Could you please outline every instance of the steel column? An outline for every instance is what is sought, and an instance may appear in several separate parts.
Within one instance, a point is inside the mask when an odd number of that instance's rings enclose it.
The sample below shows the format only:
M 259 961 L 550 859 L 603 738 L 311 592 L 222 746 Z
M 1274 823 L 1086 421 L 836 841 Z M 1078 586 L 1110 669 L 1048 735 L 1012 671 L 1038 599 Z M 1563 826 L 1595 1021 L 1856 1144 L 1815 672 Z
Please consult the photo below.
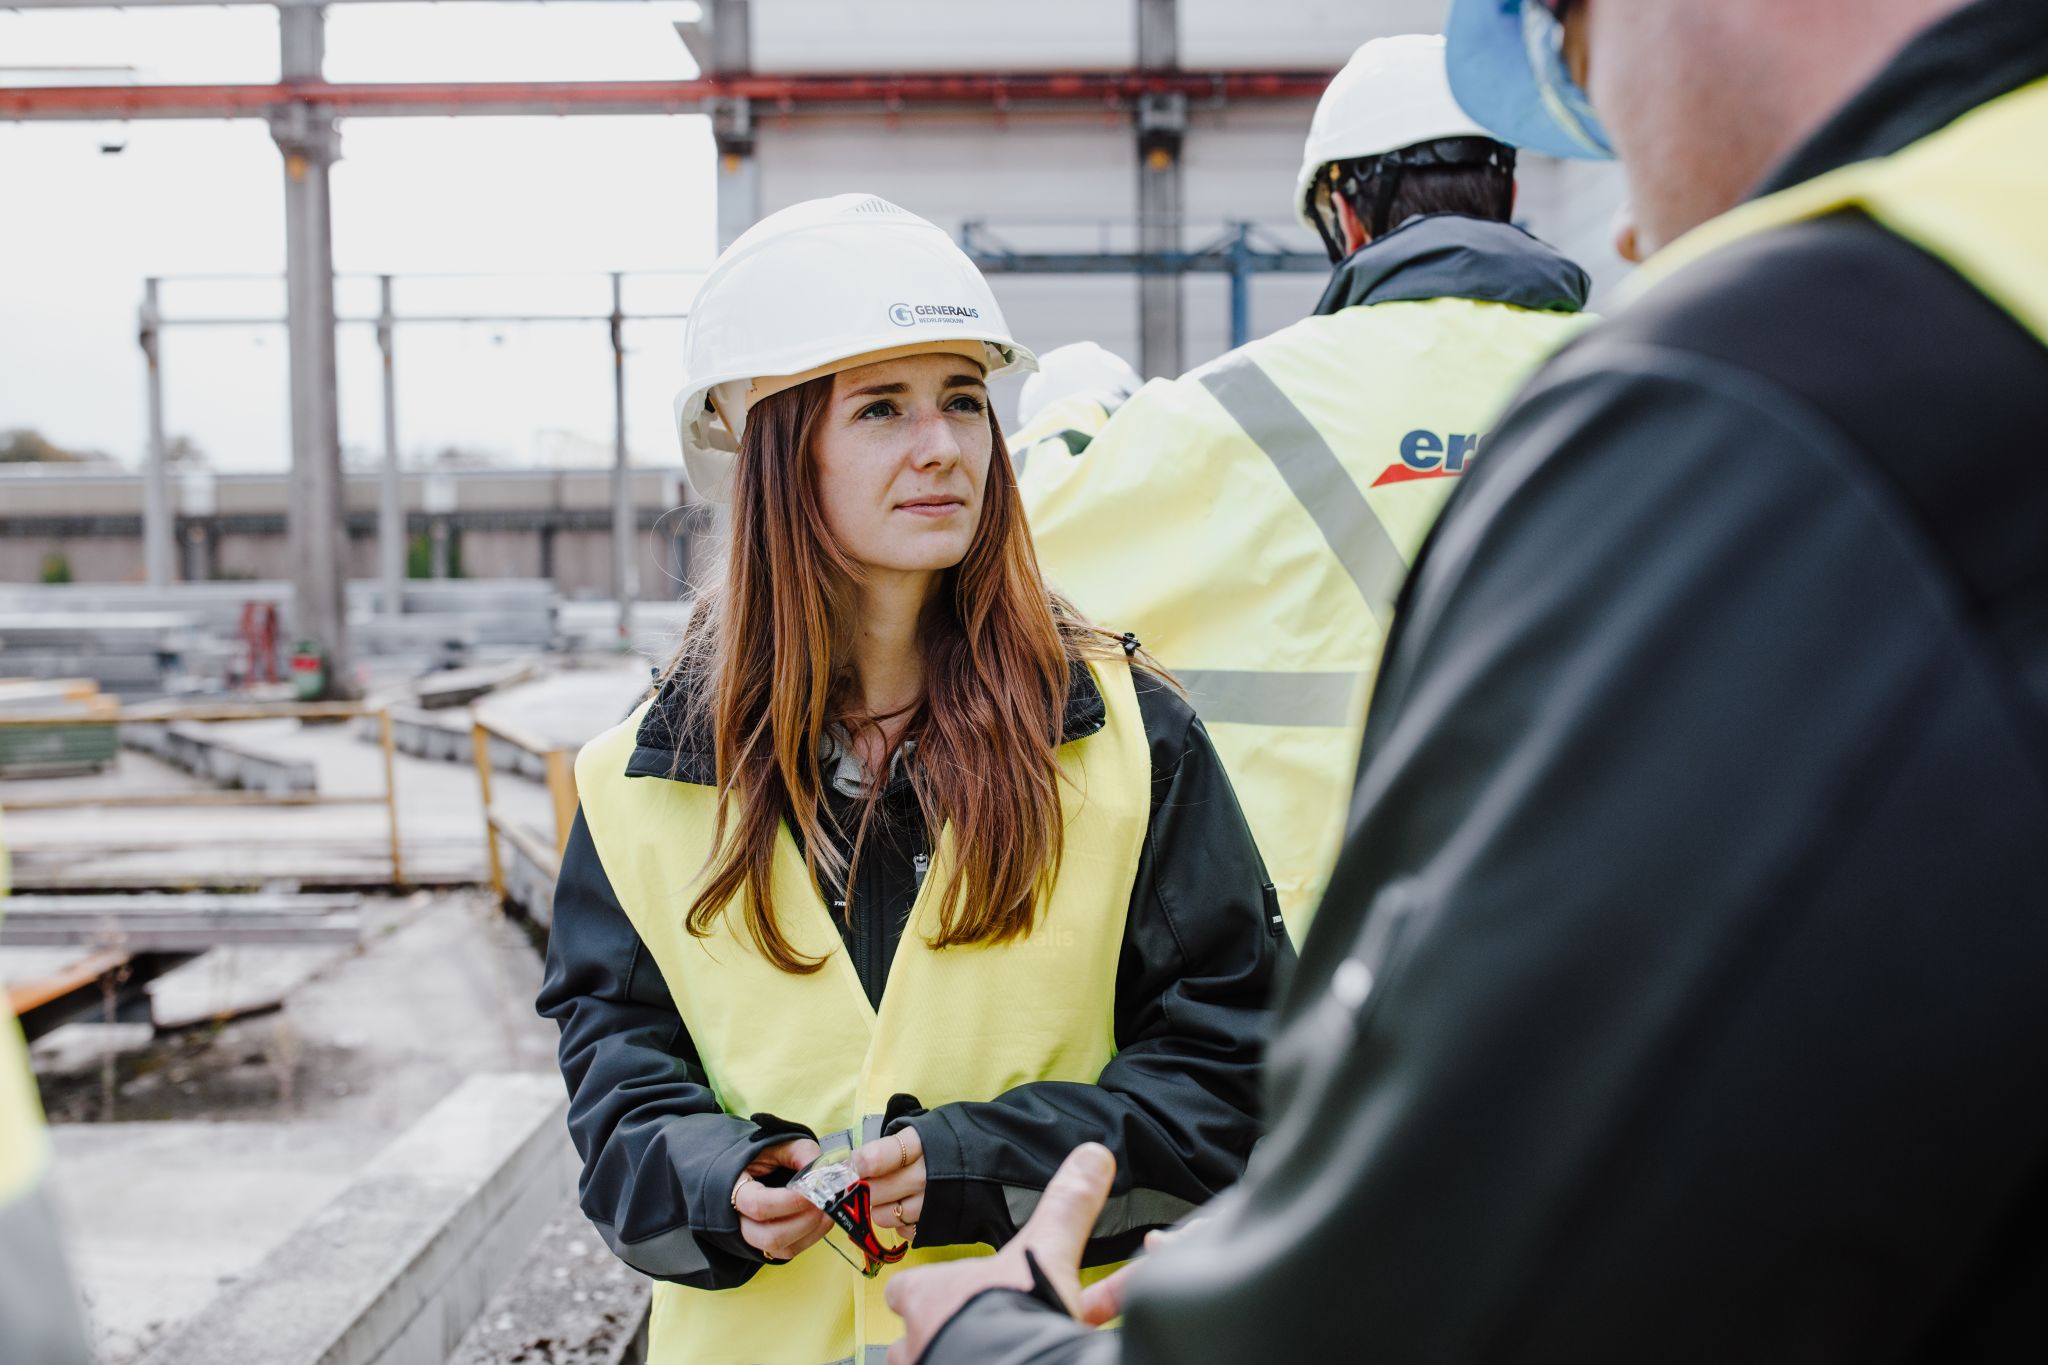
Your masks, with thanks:
M 158 278 L 147 278 L 139 325 L 139 340 L 145 356 L 147 376 L 148 438 L 144 474 L 144 564 L 146 581 L 151 588 L 167 588 L 172 578 L 173 511 L 171 506 L 163 414 L 163 396 L 160 363 L 161 316 Z
M 610 329 L 614 363 L 614 413 L 615 441 L 612 489 L 613 501 L 613 579 L 618 611 L 618 636 L 621 648 L 631 647 L 633 605 L 638 589 L 636 546 L 637 530 L 626 433 L 624 317 L 621 273 L 613 272 Z
M 286 514 L 293 567 L 295 628 L 299 638 L 318 646 L 326 660 L 327 696 L 340 698 L 354 695 L 353 661 L 347 638 L 345 590 L 347 553 L 336 397 L 335 318 L 329 171 L 340 152 L 335 120 L 319 106 L 294 104 L 273 113 L 270 128 L 285 160 L 288 324 L 292 413 L 292 499 Z M 324 10 L 313 4 L 279 8 L 283 78 L 319 80 L 324 52 Z
M 1162 253 L 1182 250 L 1183 187 L 1180 161 L 1187 120 L 1187 96 L 1178 92 L 1153 92 L 1139 97 L 1135 117 L 1138 144 L 1137 199 L 1140 253 Z M 1139 279 L 1139 369 L 1148 377 L 1177 377 L 1183 369 L 1183 283 L 1180 275 L 1146 272 Z M 1138 67 L 1145 72 L 1170 72 L 1178 67 L 1177 0 L 1138 0 L 1136 10 Z
M 395 391 L 394 340 L 395 324 L 391 275 L 380 276 L 380 309 L 376 325 L 383 372 L 384 459 L 382 466 L 379 511 L 379 556 L 385 612 L 392 617 L 403 614 L 403 593 L 406 565 L 406 535 L 398 452 Z

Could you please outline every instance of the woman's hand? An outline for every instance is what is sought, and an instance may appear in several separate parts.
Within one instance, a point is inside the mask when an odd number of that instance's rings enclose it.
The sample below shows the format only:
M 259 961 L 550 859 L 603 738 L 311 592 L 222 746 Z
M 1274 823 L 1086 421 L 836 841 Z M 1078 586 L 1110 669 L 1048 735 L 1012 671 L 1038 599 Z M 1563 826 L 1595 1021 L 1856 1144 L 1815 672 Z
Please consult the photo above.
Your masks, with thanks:
M 913 1127 L 907 1126 L 862 1147 L 854 1155 L 856 1171 L 870 1186 L 872 1224 L 881 1229 L 893 1229 L 904 1239 L 913 1239 L 922 1213 L 926 1183 L 926 1171 L 920 1138 Z
M 800 1170 L 820 1154 L 819 1144 L 808 1138 L 800 1138 L 766 1149 L 749 1164 L 733 1188 L 732 1205 L 740 1217 L 740 1230 L 745 1241 L 771 1261 L 788 1261 L 822 1238 L 831 1225 L 828 1216 L 797 1191 L 762 1184 L 759 1179 L 781 1168 Z

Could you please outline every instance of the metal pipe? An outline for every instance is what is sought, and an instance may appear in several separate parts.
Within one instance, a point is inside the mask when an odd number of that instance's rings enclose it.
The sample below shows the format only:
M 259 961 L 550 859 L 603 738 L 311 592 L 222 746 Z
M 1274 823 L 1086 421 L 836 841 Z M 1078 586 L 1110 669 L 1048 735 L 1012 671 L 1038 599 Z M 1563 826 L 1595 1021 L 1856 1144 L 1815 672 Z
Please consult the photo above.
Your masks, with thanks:
M 392 303 L 392 277 L 384 274 L 380 278 L 380 310 L 376 324 L 383 369 L 383 409 L 385 450 L 381 476 L 379 531 L 379 548 L 385 611 L 392 618 L 403 614 L 403 591 L 406 559 L 405 528 L 397 437 L 394 353 L 394 321 Z
M 622 273 L 611 273 L 613 305 L 610 330 L 614 364 L 614 416 L 615 438 L 613 478 L 613 533 L 614 587 L 618 610 L 618 639 L 621 650 L 631 647 L 633 603 L 638 591 L 635 549 L 637 541 L 626 430 L 624 323 Z
M 172 578 L 173 513 L 171 508 L 163 414 L 163 395 L 159 359 L 160 331 L 159 278 L 147 278 L 140 318 L 140 342 L 145 355 L 147 372 L 148 440 L 144 477 L 144 564 L 146 581 L 151 588 L 167 588 Z
M 1200 102 L 1314 102 L 1335 73 L 1326 71 L 1220 71 L 1136 70 L 1117 72 L 983 73 L 852 76 L 732 74 L 680 81 L 331 83 L 317 79 L 291 79 L 267 85 L 0 87 L 0 120 L 93 120 L 266 117 L 284 105 L 316 105 L 339 117 L 417 117 L 425 115 L 600 115 L 709 113 L 711 101 L 745 100 L 778 116 L 894 113 L 905 106 L 988 106 L 1014 116 L 1040 109 L 1128 110 L 1148 99 L 1172 96 Z M 286 16 L 312 7 L 286 6 Z

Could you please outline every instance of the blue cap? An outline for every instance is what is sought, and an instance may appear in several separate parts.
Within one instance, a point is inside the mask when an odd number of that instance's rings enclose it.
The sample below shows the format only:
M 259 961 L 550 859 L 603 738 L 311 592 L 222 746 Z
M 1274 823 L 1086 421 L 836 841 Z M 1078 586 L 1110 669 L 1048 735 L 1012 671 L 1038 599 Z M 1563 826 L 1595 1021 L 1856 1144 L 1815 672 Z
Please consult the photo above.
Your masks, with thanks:
M 1554 62 L 1548 81 L 1538 72 L 1525 31 L 1524 0 L 1452 0 L 1446 28 L 1448 71 L 1453 94 L 1468 115 L 1509 145 L 1552 156 L 1583 159 L 1610 159 L 1605 132 L 1578 89 Z

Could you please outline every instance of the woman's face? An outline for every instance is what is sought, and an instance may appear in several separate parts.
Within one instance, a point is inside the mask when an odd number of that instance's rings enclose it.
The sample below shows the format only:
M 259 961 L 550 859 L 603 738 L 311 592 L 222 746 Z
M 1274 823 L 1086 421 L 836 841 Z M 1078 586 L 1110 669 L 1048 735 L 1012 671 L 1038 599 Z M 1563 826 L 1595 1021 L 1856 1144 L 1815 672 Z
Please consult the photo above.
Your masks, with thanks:
M 986 389 L 979 366 L 952 354 L 923 354 L 874 363 L 835 374 L 829 404 L 811 439 L 820 499 L 829 530 L 852 558 L 873 571 L 928 572 L 954 567 L 965 558 L 978 525 L 993 443 Z

